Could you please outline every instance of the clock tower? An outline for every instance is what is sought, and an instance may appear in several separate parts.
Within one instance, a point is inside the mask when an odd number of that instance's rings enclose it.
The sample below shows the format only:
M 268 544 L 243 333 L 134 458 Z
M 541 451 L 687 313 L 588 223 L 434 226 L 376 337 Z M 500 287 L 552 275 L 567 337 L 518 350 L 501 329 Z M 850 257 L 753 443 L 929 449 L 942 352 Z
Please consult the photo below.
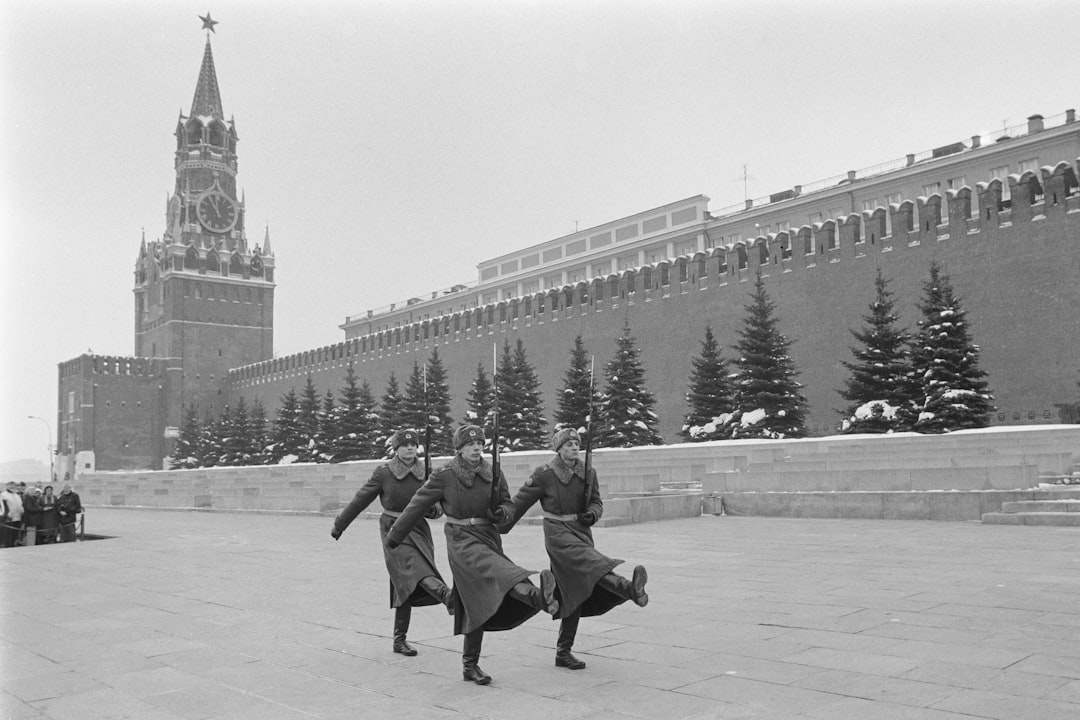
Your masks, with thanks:
M 204 54 L 190 111 L 185 117 L 182 110 L 175 128 L 175 185 L 167 198 L 165 231 L 160 240 L 148 242 L 143 238 L 135 265 L 135 356 L 180 359 L 180 377 L 176 379 L 173 399 L 181 414 L 192 404 L 201 416 L 218 416 L 227 400 L 227 370 L 272 358 L 273 331 L 274 258 L 267 229 L 262 244 L 248 245 L 244 196 L 237 191 L 237 134 L 235 122 L 224 114 L 208 32 Z M 169 421 L 180 423 L 175 411 Z

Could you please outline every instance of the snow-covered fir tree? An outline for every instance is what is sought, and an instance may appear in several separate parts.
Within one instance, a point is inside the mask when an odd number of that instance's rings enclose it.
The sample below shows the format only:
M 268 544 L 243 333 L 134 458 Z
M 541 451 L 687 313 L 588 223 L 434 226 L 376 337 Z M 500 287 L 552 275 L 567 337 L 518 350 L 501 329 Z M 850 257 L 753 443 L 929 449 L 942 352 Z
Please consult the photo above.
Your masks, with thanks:
M 200 434 L 200 467 L 214 467 L 219 465 L 223 450 L 220 438 L 227 432 L 224 426 L 229 422 L 227 405 L 218 419 L 212 417 L 208 408 L 203 421 Z
M 315 440 L 314 461 L 324 463 L 333 461 L 333 446 L 338 434 L 338 408 L 332 391 L 328 389 L 325 394 L 318 414 L 318 429 Z
M 731 375 L 734 392 L 734 411 L 728 423 L 732 438 L 789 438 L 805 436 L 805 397 L 800 393 L 801 385 L 795 379 L 797 373 L 789 353 L 791 342 L 778 331 L 774 305 L 768 297 L 761 274 L 757 274 L 751 304 L 744 306 L 747 313 L 743 328 L 737 332 L 741 339 L 734 348 L 737 354 L 734 363 L 739 369 Z
M 602 396 L 598 420 L 594 425 L 596 435 L 594 447 L 630 447 L 663 444 L 663 440 L 654 428 L 659 419 L 653 410 L 655 399 L 645 386 L 645 373 L 639 357 L 640 353 L 627 322 L 620 337 L 616 338 L 616 352 L 605 368 L 605 386 Z
M 336 409 L 336 436 L 331 444 L 332 463 L 380 457 L 382 453 L 377 453 L 375 443 L 378 432 L 378 421 L 370 386 L 365 382 L 359 384 L 351 362 L 346 369 L 345 383 L 340 392 L 341 397 Z
M 271 442 L 266 449 L 266 459 L 268 464 L 286 464 L 297 462 L 306 444 L 305 438 L 300 425 L 300 401 L 295 392 L 295 388 L 291 388 L 282 398 L 281 403 L 276 413 L 270 438 Z
M 249 426 L 248 435 L 250 443 L 248 450 L 251 457 L 251 465 L 266 464 L 266 447 L 269 443 L 267 418 L 264 406 L 259 400 L 255 400 L 249 413 Z
M 405 426 L 405 421 L 402 416 L 402 406 L 404 398 L 400 390 L 399 384 L 395 375 L 392 371 L 379 404 L 381 408 L 380 426 L 377 444 L 383 446 L 378 457 L 382 457 L 390 453 L 390 448 L 386 444 L 394 433 L 399 429 Z
M 851 372 L 844 388 L 838 392 L 849 403 L 842 413 L 841 431 L 845 433 L 886 433 L 909 429 L 914 421 L 919 389 L 912 381 L 907 343 L 911 337 L 904 329 L 897 327 L 898 320 L 887 282 L 879 267 L 875 281 L 876 297 L 869 307 L 869 313 L 862 316 L 865 324 L 861 330 L 851 332 L 861 346 L 850 348 L 856 360 L 841 363 Z
M 500 388 L 500 421 L 506 446 L 511 450 L 526 450 L 541 449 L 547 446 L 546 428 L 547 421 L 544 415 L 540 386 L 535 370 L 529 363 L 523 341 L 518 337 L 511 357 L 508 342 L 504 346 L 504 366 L 507 370 Z
M 955 295 L 949 277 L 941 273 L 938 263 L 932 262 L 929 271 L 930 276 L 923 288 L 922 302 L 917 305 L 923 316 L 918 322 L 919 329 L 911 344 L 912 377 L 921 384 L 923 400 L 914 428 L 917 432 L 938 433 L 961 429 L 987 427 L 993 406 L 985 372 L 979 367 L 979 347 L 972 342 L 966 312 Z
M 451 401 L 446 371 L 438 352 L 438 348 L 433 348 L 426 367 L 426 383 L 427 401 L 426 405 L 427 421 L 431 430 L 431 447 L 424 450 L 433 456 L 452 456 L 454 452 L 452 419 L 450 413 Z M 426 426 L 421 426 L 416 429 L 422 433 L 426 433 Z
M 491 421 L 490 414 L 493 402 L 492 393 L 492 385 L 483 364 L 478 362 L 476 376 L 467 395 L 468 410 L 460 423 L 465 424 L 477 425 L 484 428 L 486 435 L 490 436 Z
M 510 384 L 512 380 L 512 356 L 508 340 L 506 340 L 493 376 L 493 390 L 492 419 L 497 413 L 499 426 L 498 439 L 500 453 L 513 449 L 506 431 L 507 423 L 509 417 L 511 424 L 517 408 Z M 495 437 L 494 421 L 490 426 L 485 425 L 485 446 L 490 448 Z
M 691 368 L 689 388 L 686 398 L 689 408 L 680 436 L 690 442 L 701 442 L 727 438 L 731 427 L 726 424 L 733 410 L 733 394 L 726 361 L 723 357 L 710 325 L 706 325 L 701 354 L 691 360 Z
M 244 398 L 240 397 L 234 410 L 230 412 L 228 406 L 223 414 L 219 429 L 219 439 L 222 449 L 222 453 L 218 464 L 225 466 L 244 466 L 252 464 L 250 450 L 251 441 L 250 436 L 249 414 Z
M 191 404 L 187 409 L 183 425 L 180 431 L 170 464 L 170 469 L 190 469 L 200 467 L 202 454 L 200 447 L 202 436 L 195 406 Z
M 419 362 L 414 360 L 413 368 L 406 382 L 403 399 L 400 410 L 402 422 L 401 428 L 410 428 L 421 432 L 426 422 L 427 414 L 426 409 L 425 376 Z
M 299 398 L 299 406 L 297 420 L 298 428 L 301 435 L 301 442 L 298 455 L 298 462 L 318 462 L 317 446 L 320 428 L 321 402 L 320 394 L 313 382 L 312 376 L 309 374 Z
M 577 428 L 581 436 L 582 444 L 586 441 L 586 424 L 587 420 L 594 424 L 599 422 L 600 397 L 599 384 L 594 376 L 593 358 L 587 352 L 581 335 L 577 335 L 570 353 L 570 361 L 564 377 L 563 386 L 559 394 L 554 419 L 557 426 L 567 426 Z M 590 411 L 590 389 L 592 393 L 592 410 L 594 417 L 588 418 Z

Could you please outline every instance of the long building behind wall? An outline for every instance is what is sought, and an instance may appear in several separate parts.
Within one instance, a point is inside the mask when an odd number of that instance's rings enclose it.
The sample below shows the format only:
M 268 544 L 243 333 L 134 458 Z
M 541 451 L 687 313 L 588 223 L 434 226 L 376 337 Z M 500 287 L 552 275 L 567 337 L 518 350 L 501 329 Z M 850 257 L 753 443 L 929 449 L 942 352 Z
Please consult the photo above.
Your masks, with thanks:
M 760 271 L 777 310 L 781 331 L 794 341 L 791 352 L 809 401 L 808 428 L 813 436 L 835 431 L 852 338 L 874 296 L 874 280 L 879 267 L 889 281 L 903 324 L 912 329 L 931 260 L 941 264 L 964 304 L 996 399 L 994 425 L 1062 422 L 1061 404 L 1075 403 L 1080 369 L 1075 359 L 1080 340 L 1080 192 L 1077 185 L 1080 126 L 1071 110 L 1049 119 L 1038 116 L 993 138 L 978 137 L 775 194 L 737 207 L 710 212 L 706 196 L 691 197 L 479 263 L 478 279 L 345 318 L 345 341 L 230 371 L 231 398 L 259 399 L 272 410 L 286 391 L 302 386 L 309 374 L 321 392 L 340 388 L 348 364 L 380 394 L 392 371 L 402 380 L 436 348 L 448 371 L 454 417 L 464 417 L 466 396 L 480 364 L 490 368 L 493 347 L 521 338 L 541 381 L 548 414 L 553 411 L 575 335 L 581 335 L 600 368 L 611 358 L 624 322 L 637 338 L 665 440 L 675 441 L 682 424 L 691 357 L 699 352 L 706 325 L 711 325 L 730 360 L 755 276 Z

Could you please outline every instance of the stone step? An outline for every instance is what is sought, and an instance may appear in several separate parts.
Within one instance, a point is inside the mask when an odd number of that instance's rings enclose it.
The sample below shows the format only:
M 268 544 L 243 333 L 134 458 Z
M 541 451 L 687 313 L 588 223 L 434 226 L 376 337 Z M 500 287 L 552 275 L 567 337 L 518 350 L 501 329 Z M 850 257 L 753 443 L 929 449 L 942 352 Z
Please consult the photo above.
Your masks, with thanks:
M 986 524 L 1009 525 L 1080 527 L 1080 513 L 1072 512 L 1029 512 L 1003 513 L 986 513 L 982 515 L 982 522 Z
M 1030 500 L 1026 501 L 1004 502 L 1002 506 L 1002 513 L 1043 512 L 1069 512 L 1080 513 L 1080 500 Z

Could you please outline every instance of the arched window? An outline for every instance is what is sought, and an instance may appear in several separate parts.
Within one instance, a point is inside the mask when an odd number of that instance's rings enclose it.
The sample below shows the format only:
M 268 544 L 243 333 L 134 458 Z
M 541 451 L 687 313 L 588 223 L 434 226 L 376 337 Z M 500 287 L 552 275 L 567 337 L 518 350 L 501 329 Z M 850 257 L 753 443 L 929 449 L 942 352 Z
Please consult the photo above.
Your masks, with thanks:
M 184 260 L 184 268 L 190 270 L 198 270 L 200 267 L 200 263 L 198 253 L 193 246 L 187 249 Z
M 191 119 L 188 124 L 186 130 L 187 143 L 190 145 L 199 145 L 202 141 L 202 125 L 197 119 Z
M 242 263 L 239 254 L 233 254 L 230 260 L 228 272 L 231 275 L 242 275 Z
M 224 148 L 225 146 L 225 126 L 218 121 L 211 124 L 209 128 L 209 143 L 214 146 Z
M 210 250 L 207 255 L 206 260 L 206 267 L 207 271 L 220 273 L 221 269 L 221 265 L 219 257 L 216 251 Z
M 252 259 L 250 265 L 250 272 L 252 277 L 261 277 L 263 273 L 263 265 L 261 259 L 257 254 Z

